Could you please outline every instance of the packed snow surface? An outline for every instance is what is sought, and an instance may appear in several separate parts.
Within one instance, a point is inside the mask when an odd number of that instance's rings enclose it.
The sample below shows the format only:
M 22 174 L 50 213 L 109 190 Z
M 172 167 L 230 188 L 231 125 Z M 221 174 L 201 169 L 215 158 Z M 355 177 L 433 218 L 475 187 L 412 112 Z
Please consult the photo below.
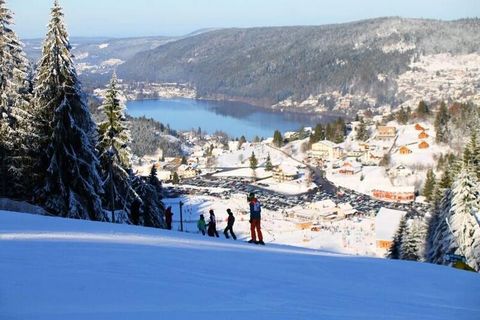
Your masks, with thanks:
M 0 215 L 0 313 L 2 320 L 25 319 L 71 320 L 174 319 L 378 319 L 477 319 L 480 312 L 480 278 L 478 274 L 427 264 L 356 257 L 269 244 L 263 247 L 232 241 L 205 238 L 176 232 L 14 213 L 2 211 Z

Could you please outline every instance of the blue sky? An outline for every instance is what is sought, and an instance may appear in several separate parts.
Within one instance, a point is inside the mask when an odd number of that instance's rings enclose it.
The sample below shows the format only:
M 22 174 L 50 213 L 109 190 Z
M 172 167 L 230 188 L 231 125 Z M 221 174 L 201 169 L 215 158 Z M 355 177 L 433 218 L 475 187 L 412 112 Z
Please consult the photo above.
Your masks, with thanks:
M 330 23 L 338 23 L 382 16 L 395 16 L 452 20 L 465 17 L 480 17 L 480 0 L 303 0 L 59 0 L 65 10 L 67 25 L 71 36 L 104 36 L 115 37 L 161 35 L 182 35 L 202 28 L 221 27 L 243 27 L 293 25 L 318 25 Z M 23 38 L 44 37 L 50 7 L 54 0 L 7 0 L 7 6 L 15 12 L 16 32 Z

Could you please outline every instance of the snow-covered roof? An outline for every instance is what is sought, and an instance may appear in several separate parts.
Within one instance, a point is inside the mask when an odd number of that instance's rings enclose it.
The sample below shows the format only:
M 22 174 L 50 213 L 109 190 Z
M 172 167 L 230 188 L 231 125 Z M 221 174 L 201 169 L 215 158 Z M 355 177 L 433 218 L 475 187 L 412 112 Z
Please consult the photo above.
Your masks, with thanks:
M 327 140 L 324 140 L 320 141 L 314 144 L 320 145 L 319 144 L 328 146 L 329 147 L 334 148 L 339 146 L 335 143 L 331 141 Z
M 415 191 L 415 187 L 413 186 L 392 186 L 385 185 L 381 186 L 373 187 L 372 190 L 377 190 L 386 192 L 399 193 L 414 193 Z
M 283 173 L 284 174 L 290 176 L 294 176 L 298 174 L 298 170 L 294 166 L 286 165 L 280 165 L 279 168 Z
M 284 137 L 288 139 L 289 138 L 298 133 L 296 132 L 285 132 Z
M 344 168 L 348 168 L 348 167 L 356 169 L 360 169 L 362 168 L 362 164 L 358 162 L 354 161 L 348 161 L 344 162 L 342 167 Z
M 356 211 L 351 205 L 350 203 L 342 203 L 338 204 L 339 209 L 341 209 L 345 215 L 347 215 L 354 214 Z
M 311 204 L 310 207 L 313 209 L 333 208 L 337 207 L 336 206 L 336 203 L 330 199 L 325 199 L 327 200 L 318 201 Z
M 407 213 L 404 211 L 395 210 L 382 207 L 379 211 L 376 217 L 375 223 L 376 237 L 377 240 L 385 240 L 389 241 L 393 240 L 393 238 L 397 230 L 401 220 Z

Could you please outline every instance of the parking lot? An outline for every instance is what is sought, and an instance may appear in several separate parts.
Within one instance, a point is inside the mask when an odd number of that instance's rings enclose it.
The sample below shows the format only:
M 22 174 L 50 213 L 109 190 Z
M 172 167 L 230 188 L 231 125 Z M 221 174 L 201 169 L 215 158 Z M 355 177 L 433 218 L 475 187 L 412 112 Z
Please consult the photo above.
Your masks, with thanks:
M 254 192 L 260 200 L 263 207 L 271 211 L 286 212 L 290 209 L 296 206 L 306 206 L 310 203 L 330 199 L 337 203 L 349 203 L 359 214 L 370 214 L 374 215 L 382 207 L 406 211 L 410 217 L 423 215 L 430 210 L 428 205 L 416 203 L 405 204 L 384 202 L 376 200 L 366 195 L 349 190 L 338 188 L 336 194 L 317 188 L 306 193 L 298 195 L 288 195 L 265 189 L 257 185 L 252 185 L 251 179 L 235 177 L 215 177 L 211 175 L 206 175 L 184 180 L 181 184 L 174 187 L 165 188 L 166 196 L 170 198 L 182 195 L 207 195 L 219 197 L 223 199 L 229 199 L 233 193 L 244 193 L 246 197 L 250 192 Z

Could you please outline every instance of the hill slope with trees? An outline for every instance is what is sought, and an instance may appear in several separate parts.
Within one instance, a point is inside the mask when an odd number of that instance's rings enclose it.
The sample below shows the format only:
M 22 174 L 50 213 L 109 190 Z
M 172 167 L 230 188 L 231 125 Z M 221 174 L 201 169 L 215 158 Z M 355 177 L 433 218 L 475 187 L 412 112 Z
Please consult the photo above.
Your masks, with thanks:
M 422 55 L 445 53 L 456 54 L 478 53 L 480 46 L 480 19 L 468 19 L 449 22 L 432 20 L 393 18 L 381 18 L 344 24 L 301 27 L 278 27 L 216 30 L 163 45 L 151 50 L 139 53 L 118 68 L 119 76 L 129 81 L 169 82 L 186 83 L 196 88 L 199 97 L 215 99 L 232 99 L 268 107 L 289 98 L 302 102 L 310 96 L 328 92 L 357 95 L 359 99 L 354 104 L 360 108 L 364 102 L 360 97 L 365 95 L 375 100 L 378 105 L 385 103 L 396 104 L 396 80 L 398 76 L 408 70 L 410 63 Z M 326 100 L 321 102 L 328 108 L 333 108 L 335 102 Z

